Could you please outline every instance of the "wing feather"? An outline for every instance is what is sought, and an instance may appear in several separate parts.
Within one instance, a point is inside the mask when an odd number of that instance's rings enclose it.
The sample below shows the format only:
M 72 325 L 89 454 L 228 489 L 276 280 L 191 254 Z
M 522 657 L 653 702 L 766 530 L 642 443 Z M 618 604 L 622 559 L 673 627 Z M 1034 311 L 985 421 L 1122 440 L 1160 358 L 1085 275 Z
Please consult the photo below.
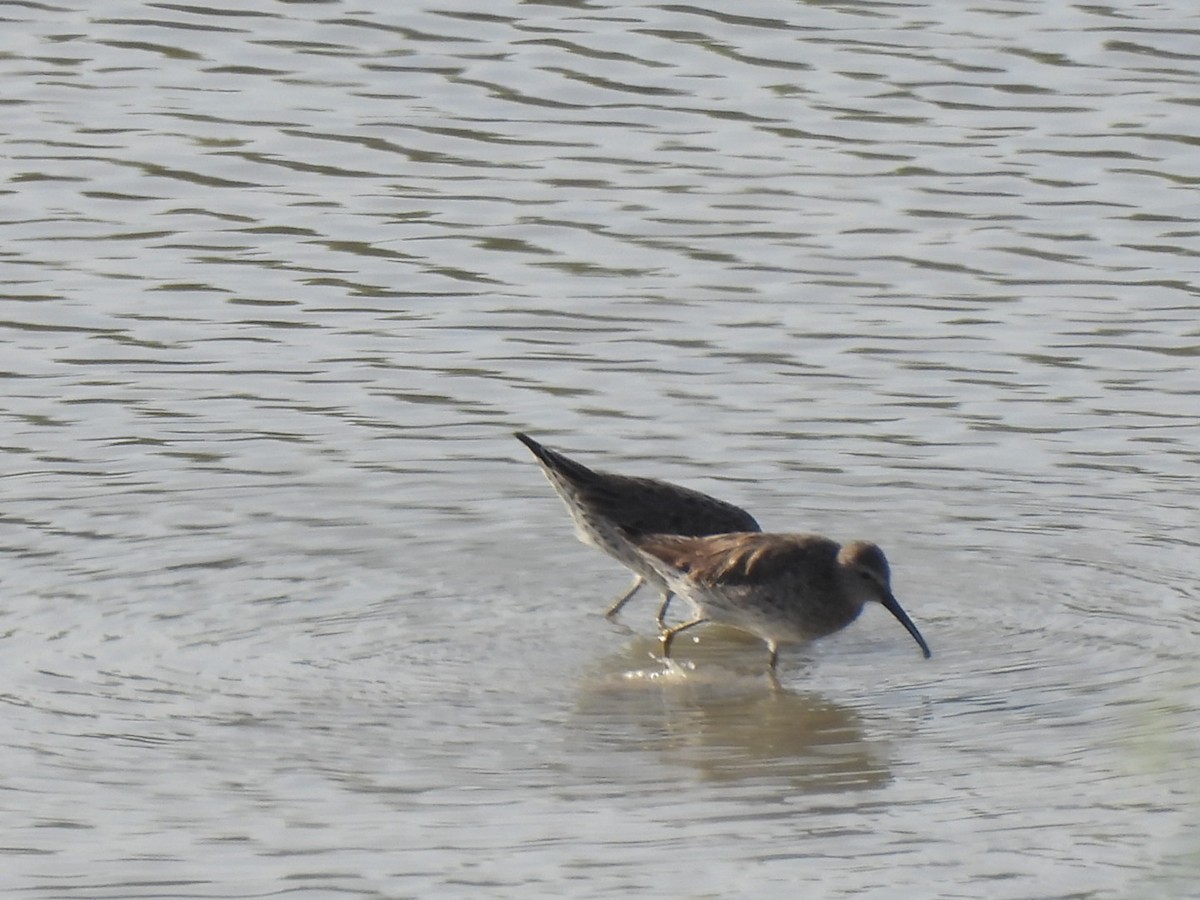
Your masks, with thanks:
M 768 534 L 747 532 L 700 537 L 684 537 L 669 535 L 651 535 L 635 542 L 640 549 L 698 583 L 714 586 L 766 582 L 787 573 L 803 569 L 818 560 L 836 561 L 839 545 L 828 538 L 806 534 Z

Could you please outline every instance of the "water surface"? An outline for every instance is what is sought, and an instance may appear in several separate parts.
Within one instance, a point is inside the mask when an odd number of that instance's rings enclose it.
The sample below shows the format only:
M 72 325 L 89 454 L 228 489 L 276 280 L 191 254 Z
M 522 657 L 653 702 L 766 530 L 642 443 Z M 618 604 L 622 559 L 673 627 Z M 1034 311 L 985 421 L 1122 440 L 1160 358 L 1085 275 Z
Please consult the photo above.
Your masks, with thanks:
M 1186 4 L 1092 6 L 741 3 L 307 4 L 257 1 L 226 7 L 107 2 L 4 5 L 0 353 L 4 392 L 0 732 L 0 888 L 27 898 L 427 896 L 1186 897 L 1200 872 L 1196 644 L 1198 426 L 1197 17 Z M 749 507 L 767 528 L 876 539 L 889 553 L 896 592 L 935 650 L 927 662 L 889 615 L 875 608 L 842 634 L 781 656 L 782 693 L 768 689 L 763 646 L 722 629 L 695 632 L 669 673 L 655 655 L 652 597 L 635 599 L 615 626 L 599 615 L 628 578 L 615 562 L 575 542 L 566 514 L 511 431 L 525 430 L 592 465 L 678 481 Z

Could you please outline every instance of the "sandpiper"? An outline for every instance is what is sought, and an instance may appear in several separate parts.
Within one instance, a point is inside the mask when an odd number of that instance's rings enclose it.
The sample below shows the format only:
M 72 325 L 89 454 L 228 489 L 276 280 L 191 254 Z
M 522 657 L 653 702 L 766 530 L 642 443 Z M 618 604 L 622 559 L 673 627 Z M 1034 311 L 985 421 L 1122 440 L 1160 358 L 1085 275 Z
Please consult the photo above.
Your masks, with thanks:
M 928 659 L 932 655 L 926 641 L 891 593 L 889 565 L 881 549 L 873 543 L 857 540 L 843 546 L 826 537 L 808 534 L 731 533 L 705 537 L 651 535 L 636 540 L 638 549 L 672 591 L 690 602 L 696 614 L 690 620 L 661 631 L 662 654 L 669 659 L 671 643 L 680 632 L 709 621 L 740 629 L 762 638 L 768 645 L 770 674 L 774 679 L 779 646 L 823 637 L 844 628 L 858 617 L 867 601 L 879 601 L 907 629 Z
M 554 489 L 566 505 L 575 524 L 577 538 L 606 552 L 635 573 L 634 581 L 627 590 L 616 598 L 605 613 L 610 618 L 616 615 L 643 584 L 648 583 L 662 592 L 662 601 L 656 619 L 662 630 L 672 593 L 664 578 L 647 559 L 634 548 L 631 542 L 653 534 L 698 536 L 737 532 L 757 532 L 761 530 L 754 518 L 743 509 L 700 492 L 650 478 L 623 476 L 594 470 L 542 445 L 523 432 L 514 435 L 531 450 Z

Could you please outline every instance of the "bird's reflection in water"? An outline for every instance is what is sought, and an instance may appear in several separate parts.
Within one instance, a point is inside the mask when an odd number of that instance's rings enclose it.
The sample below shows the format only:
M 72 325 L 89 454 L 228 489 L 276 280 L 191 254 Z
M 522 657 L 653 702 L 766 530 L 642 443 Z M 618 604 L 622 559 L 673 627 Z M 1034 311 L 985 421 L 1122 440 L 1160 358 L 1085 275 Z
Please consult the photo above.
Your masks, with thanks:
M 854 790 L 877 786 L 891 779 L 882 752 L 866 740 L 861 719 L 854 710 L 832 703 L 818 694 L 788 687 L 804 680 L 795 657 L 790 661 L 789 675 L 782 689 L 773 688 L 766 672 L 766 658 L 758 641 L 725 629 L 710 629 L 702 639 L 680 648 L 679 658 L 668 665 L 656 656 L 657 640 L 641 637 L 634 639 L 622 654 L 607 658 L 581 685 L 575 728 L 576 736 L 618 767 L 633 761 L 612 751 L 655 752 L 663 762 L 688 766 L 706 780 L 725 781 L 765 777 L 788 780 L 795 790 L 816 792 Z

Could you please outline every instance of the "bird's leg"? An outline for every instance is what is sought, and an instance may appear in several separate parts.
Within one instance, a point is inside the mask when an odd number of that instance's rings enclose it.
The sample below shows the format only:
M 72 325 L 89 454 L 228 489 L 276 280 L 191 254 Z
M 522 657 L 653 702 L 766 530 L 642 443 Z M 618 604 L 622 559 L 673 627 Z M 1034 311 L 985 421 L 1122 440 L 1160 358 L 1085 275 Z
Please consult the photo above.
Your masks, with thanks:
M 660 635 L 660 639 L 663 656 L 665 660 L 670 658 L 670 646 L 675 636 L 679 633 L 694 626 L 702 624 L 710 620 L 700 617 L 688 621 L 665 630 Z
M 768 668 L 773 677 L 776 671 L 778 653 L 778 644 L 772 640 L 768 642 L 769 653 Z
M 778 644 L 773 641 L 769 641 L 768 646 L 769 650 L 768 675 L 771 688 L 775 691 L 781 691 L 782 687 L 778 679 L 777 672 Z
M 635 575 L 634 580 L 626 591 L 616 598 L 605 613 L 606 618 L 612 619 L 621 609 L 626 604 L 645 582 L 644 578 L 640 575 Z
M 656 619 L 660 632 L 665 629 L 665 620 L 668 608 L 673 595 L 670 590 L 665 590 L 662 595 L 662 601 Z

